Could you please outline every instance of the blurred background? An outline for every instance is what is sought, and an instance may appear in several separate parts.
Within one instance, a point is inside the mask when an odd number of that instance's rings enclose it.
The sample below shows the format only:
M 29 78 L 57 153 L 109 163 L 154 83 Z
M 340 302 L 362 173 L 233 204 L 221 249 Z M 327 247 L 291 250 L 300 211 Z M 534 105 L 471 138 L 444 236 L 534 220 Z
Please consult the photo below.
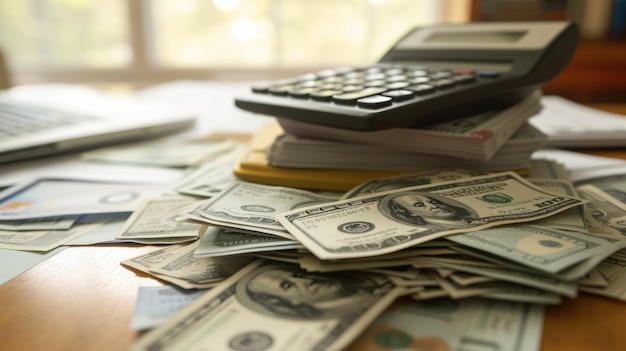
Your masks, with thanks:
M 125 84 L 142 87 L 179 79 L 220 80 L 257 80 L 282 78 L 336 66 L 360 66 L 374 63 L 405 33 L 413 27 L 437 23 L 459 23 L 481 21 L 574 20 L 580 25 L 582 39 L 574 59 L 562 73 L 544 87 L 545 94 L 557 94 L 579 102 L 626 102 L 626 0 L 257 0 L 0 0 L 0 46 L 10 75 L 0 80 L 0 87 L 45 82 L 60 82 L 97 85 Z

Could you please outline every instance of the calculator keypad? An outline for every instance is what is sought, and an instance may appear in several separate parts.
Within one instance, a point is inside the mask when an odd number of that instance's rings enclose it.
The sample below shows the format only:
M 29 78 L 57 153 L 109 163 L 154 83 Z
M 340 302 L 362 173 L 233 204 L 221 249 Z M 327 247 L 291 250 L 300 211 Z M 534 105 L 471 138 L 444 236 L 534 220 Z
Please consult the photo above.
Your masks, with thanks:
M 434 69 L 420 66 L 404 65 L 377 64 L 373 66 L 359 69 L 347 67 L 307 74 L 293 79 L 277 81 L 264 86 L 252 86 L 252 92 L 331 103 L 347 106 L 356 106 L 369 109 L 376 109 L 388 106 L 398 102 L 403 102 L 440 91 L 463 85 L 469 85 L 477 82 L 477 77 L 494 79 L 501 77 L 498 71 L 476 71 L 469 69 Z

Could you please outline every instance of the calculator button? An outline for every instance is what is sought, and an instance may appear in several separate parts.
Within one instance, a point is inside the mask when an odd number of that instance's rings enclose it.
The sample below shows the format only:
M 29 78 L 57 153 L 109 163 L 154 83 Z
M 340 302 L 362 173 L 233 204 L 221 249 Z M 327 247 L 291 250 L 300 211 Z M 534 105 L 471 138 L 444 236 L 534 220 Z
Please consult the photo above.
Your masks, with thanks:
M 366 82 L 362 79 L 354 78 L 350 79 L 348 79 L 343 82 L 343 84 L 348 85 L 362 85 Z
M 416 77 L 424 77 L 428 75 L 428 72 L 425 70 L 414 70 L 408 72 L 407 75 L 409 77 L 415 78 Z
M 408 80 L 408 82 L 414 85 L 427 83 L 427 82 L 431 81 L 431 78 L 427 77 L 423 76 L 425 77 L 419 77 L 413 78 Z
M 393 68 L 385 71 L 385 74 L 389 76 L 397 75 L 401 75 L 405 73 L 403 69 L 399 68 Z
M 415 94 L 414 92 L 410 90 L 401 89 L 399 90 L 391 90 L 381 94 L 384 96 L 391 97 L 395 102 L 404 101 L 412 98 L 416 95 Z
M 296 88 L 289 91 L 288 90 L 288 95 L 297 98 L 308 98 L 311 93 L 317 91 L 317 89 L 312 87 L 305 87 L 303 88 Z
M 391 83 L 392 82 L 405 81 L 408 79 L 406 75 L 394 75 L 392 76 L 388 76 L 386 80 L 386 81 Z
M 357 106 L 365 108 L 380 108 L 388 106 L 392 104 L 392 98 L 390 97 L 378 95 L 366 97 L 357 100 Z
M 498 71 L 493 71 L 486 70 L 482 71 L 477 71 L 476 74 L 478 77 L 485 78 L 499 78 L 500 76 L 500 72 Z
M 275 95 L 287 95 L 288 91 L 289 91 L 295 88 L 294 87 L 293 85 L 280 85 L 276 86 L 273 86 L 268 89 L 269 93 Z
M 434 86 L 429 84 L 420 84 L 418 85 L 413 85 L 406 88 L 408 90 L 410 90 L 414 92 L 417 96 L 426 95 L 432 93 L 434 93 L 436 90 Z
M 360 71 L 354 71 L 352 72 L 351 72 L 344 74 L 345 77 L 349 79 L 362 79 L 365 77 L 365 73 Z
M 387 82 L 383 80 L 373 80 L 371 81 L 367 81 L 364 85 L 367 87 L 379 87 L 383 86 L 387 84 Z
M 340 91 L 342 88 L 342 84 L 324 84 L 319 86 L 319 89 L 324 90 L 336 90 Z
M 305 81 L 299 84 L 298 83 L 298 87 L 304 88 L 308 88 L 319 87 L 321 84 L 321 82 L 316 80 L 308 80 L 310 81 Z
M 456 82 L 452 79 L 440 79 L 430 83 L 430 84 L 435 86 L 438 89 L 446 89 L 454 87 L 456 84 Z
M 255 93 L 267 93 L 269 89 L 269 86 L 267 85 L 253 85 L 252 87 L 251 85 L 251 90 Z
M 365 80 L 367 81 L 378 80 L 384 80 L 386 77 L 386 75 L 382 73 L 369 73 L 365 76 Z
M 356 103 L 357 100 L 366 97 L 382 93 L 389 89 L 382 87 L 369 87 L 371 88 L 366 88 L 359 91 L 352 92 L 348 93 L 339 94 L 332 97 L 332 99 L 335 103 L 352 105 Z
M 312 99 L 316 101 L 332 101 L 334 95 L 342 94 L 342 91 L 336 90 L 328 89 L 326 90 L 322 90 L 310 93 L 311 100 Z
M 362 85 L 346 85 L 341 88 L 342 91 L 347 93 L 348 92 L 353 92 L 362 90 L 365 87 Z
M 395 89 L 401 89 L 405 88 L 410 85 L 410 83 L 405 81 L 397 81 L 399 82 L 394 82 L 386 85 L 387 88 L 390 89 L 394 90 Z

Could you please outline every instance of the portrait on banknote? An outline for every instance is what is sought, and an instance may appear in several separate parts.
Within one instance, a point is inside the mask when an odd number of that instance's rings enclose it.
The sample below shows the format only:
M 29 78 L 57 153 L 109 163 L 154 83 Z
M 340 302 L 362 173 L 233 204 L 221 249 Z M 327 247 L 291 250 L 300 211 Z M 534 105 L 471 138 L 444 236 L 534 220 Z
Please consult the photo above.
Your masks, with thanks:
M 292 265 L 272 265 L 257 268 L 241 278 L 237 284 L 236 293 L 238 300 L 244 305 L 251 309 L 264 314 L 281 318 L 300 319 L 322 319 L 356 314 L 364 310 L 391 290 L 393 286 L 391 282 L 382 276 L 372 275 L 359 275 L 352 273 L 328 273 L 322 274 L 308 272 Z
M 434 194 L 414 191 L 408 191 L 388 195 L 380 203 L 381 212 L 389 218 L 398 221 L 419 226 L 453 228 L 461 228 L 471 226 L 472 221 L 480 217 L 471 208 L 457 201 Z

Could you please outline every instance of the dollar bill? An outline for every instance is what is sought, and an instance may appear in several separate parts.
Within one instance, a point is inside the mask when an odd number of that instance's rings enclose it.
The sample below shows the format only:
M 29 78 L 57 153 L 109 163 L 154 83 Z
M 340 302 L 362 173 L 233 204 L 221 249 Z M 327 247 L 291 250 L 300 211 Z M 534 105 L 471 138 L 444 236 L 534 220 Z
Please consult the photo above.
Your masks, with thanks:
M 485 229 L 493 226 L 524 222 L 540 219 L 586 203 L 585 200 L 549 192 L 535 186 L 511 171 L 497 174 L 462 179 L 456 181 L 404 188 L 325 204 L 321 206 L 311 206 L 290 211 L 277 216 L 279 222 L 309 250 L 321 259 L 340 259 L 380 255 L 396 251 L 447 235 Z
M 161 324 L 192 302 L 204 294 L 207 290 L 184 290 L 168 285 L 163 286 L 145 287 L 139 288 L 135 309 L 131 323 L 131 329 L 138 331 L 151 329 Z
M 212 163 L 201 166 L 191 174 L 187 176 L 174 187 L 175 191 L 182 194 L 209 198 L 217 194 L 227 187 L 229 184 L 237 179 L 233 172 L 233 162 L 221 162 L 219 163 Z
M 471 232 L 457 235 L 448 236 L 447 239 L 461 245 L 480 250 L 537 270 L 552 273 L 556 273 L 570 266 L 595 256 L 613 253 L 626 245 L 624 241 L 613 242 L 587 235 L 570 231 L 566 231 L 531 225 L 513 225 L 503 227 Z
M 567 168 L 561 163 L 557 162 L 553 160 L 543 159 L 532 159 L 530 163 L 530 172 L 527 177 L 535 179 L 545 179 L 562 180 L 571 181 L 569 172 Z
M 72 216 L 49 217 L 20 220 L 12 220 L 0 221 L 0 230 L 13 231 L 27 231 L 50 230 L 61 230 L 70 229 L 81 217 L 81 215 L 74 215 Z
M 604 287 L 581 286 L 579 290 L 586 292 L 616 299 L 622 301 L 626 301 L 626 250 L 620 250 L 603 261 L 598 265 L 598 269 L 603 276 L 608 280 L 608 284 Z
M 386 277 L 374 274 L 311 274 L 291 264 L 265 264 L 260 260 L 252 263 L 194 302 L 167 322 L 143 336 L 133 346 L 133 350 L 148 350 L 161 349 L 190 351 L 217 348 L 237 350 L 249 349 L 260 350 L 272 349 L 307 350 L 341 350 L 362 331 L 393 302 L 400 292 L 400 288 L 395 288 Z
M 602 167 L 596 167 L 593 169 L 581 171 L 578 172 L 576 180 L 576 186 L 588 185 L 592 185 L 600 189 L 616 200 L 626 205 L 626 165 L 620 162 L 619 164 Z
M 150 272 L 161 274 L 187 281 L 196 285 L 200 285 L 223 280 L 230 276 L 249 263 L 252 258 L 244 256 L 210 257 L 199 258 L 194 256 L 194 252 L 198 245 L 198 241 L 182 247 L 173 255 L 156 265 L 149 268 Z
M 176 221 L 177 215 L 176 210 L 180 208 L 191 204 L 197 202 L 197 200 L 185 197 L 162 197 L 158 198 L 145 199 L 126 221 L 124 226 L 116 236 L 116 239 L 132 240 L 141 242 L 143 239 L 162 238 L 183 237 L 193 239 L 198 237 L 199 231 L 202 226 L 196 223 L 192 223 Z
M 450 169 L 448 170 L 441 170 L 426 172 L 419 172 L 390 177 L 373 179 L 362 184 L 350 190 L 343 195 L 340 199 L 347 199 L 365 195 L 389 191 L 406 187 L 422 185 L 454 180 L 489 174 L 485 172 L 460 169 Z
M 196 212 L 206 218 L 223 223 L 226 227 L 229 223 L 247 226 L 251 228 L 264 228 L 276 230 L 285 230 L 275 217 L 279 213 L 314 204 L 320 204 L 336 200 L 338 198 L 297 189 L 284 187 L 264 185 L 240 181 L 232 183 L 224 190 L 210 199 L 204 201 L 197 207 Z
M 204 225 L 208 224 L 212 226 L 228 229 L 231 229 L 240 231 L 255 235 L 268 235 L 290 240 L 296 240 L 293 236 L 282 227 L 273 229 L 271 228 L 260 227 L 251 225 L 244 222 L 240 223 L 225 222 L 204 217 L 198 211 L 198 205 L 195 204 L 181 209 L 178 212 L 179 217 L 175 220 L 188 221 Z
M 515 303 L 477 298 L 458 300 L 447 298 L 415 302 L 381 316 L 358 338 L 345 350 L 347 351 L 378 350 L 429 350 L 434 351 L 475 350 L 537 351 L 539 347 L 543 325 L 544 309 L 542 305 L 522 303 Z
M 626 206 L 617 201 L 600 189 L 593 185 L 583 185 L 576 188 L 580 197 L 589 201 L 584 208 L 584 216 L 589 232 L 595 235 L 610 238 L 619 239 L 626 236 Z
M 578 206 L 546 218 L 534 221 L 535 225 L 547 226 L 552 228 L 575 231 L 582 232 L 588 232 L 584 216 L 583 206 Z M 542 179 L 536 178 L 529 179 L 529 181 L 538 186 L 553 193 L 565 195 L 573 197 L 580 197 L 574 187 L 572 182 L 568 180 Z
M 130 258 L 121 262 L 122 265 L 131 268 L 135 269 L 153 276 L 156 278 L 173 284 L 184 289 L 204 289 L 211 288 L 217 285 L 221 281 L 215 281 L 199 284 L 195 282 L 158 273 L 151 271 L 151 269 L 158 267 L 169 260 L 173 257 L 177 257 L 181 255 L 181 251 L 186 252 L 186 248 L 182 245 L 171 245 L 164 248 L 158 249 L 149 253 Z
M 203 234 L 194 253 L 194 257 L 213 257 L 235 255 L 257 252 L 296 249 L 303 247 L 296 241 L 273 237 L 255 235 L 234 230 L 210 226 L 208 226 L 203 230 Z
M 51 230 L 22 232 L 4 231 L 0 231 L 0 249 L 4 249 L 28 251 L 37 251 L 39 252 L 52 250 L 98 227 L 102 223 L 93 223 L 91 224 L 76 225 L 68 230 Z
M 577 296 L 578 286 L 576 282 L 571 282 L 565 281 L 555 278 L 548 277 L 544 275 L 530 273 L 504 267 L 480 267 L 440 261 L 439 260 L 438 265 L 458 271 L 482 275 L 504 281 L 518 284 L 555 293 L 572 298 Z

